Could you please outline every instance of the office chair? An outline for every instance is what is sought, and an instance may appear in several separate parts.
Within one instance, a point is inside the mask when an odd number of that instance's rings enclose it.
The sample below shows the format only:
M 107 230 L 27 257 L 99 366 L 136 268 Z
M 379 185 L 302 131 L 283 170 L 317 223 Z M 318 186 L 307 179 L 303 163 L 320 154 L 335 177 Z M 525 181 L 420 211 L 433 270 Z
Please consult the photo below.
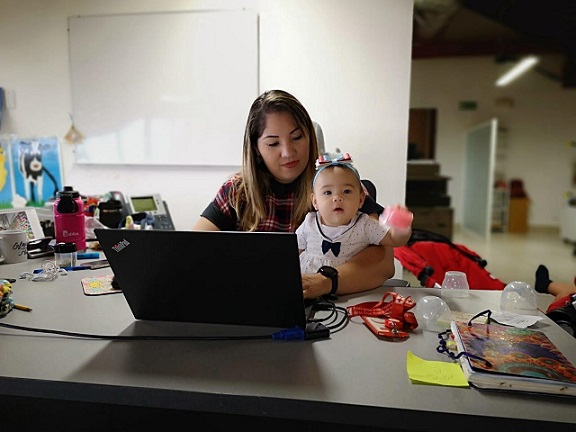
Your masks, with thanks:
M 362 179 L 361 181 L 371 197 L 375 201 L 377 201 L 376 196 L 377 196 L 376 189 L 376 188 L 372 181 L 371 181 L 367 179 Z
M 320 155 L 324 154 L 326 152 L 325 147 L 325 142 L 323 132 L 321 127 L 317 122 L 313 121 L 313 124 L 317 139 L 317 141 L 318 151 Z

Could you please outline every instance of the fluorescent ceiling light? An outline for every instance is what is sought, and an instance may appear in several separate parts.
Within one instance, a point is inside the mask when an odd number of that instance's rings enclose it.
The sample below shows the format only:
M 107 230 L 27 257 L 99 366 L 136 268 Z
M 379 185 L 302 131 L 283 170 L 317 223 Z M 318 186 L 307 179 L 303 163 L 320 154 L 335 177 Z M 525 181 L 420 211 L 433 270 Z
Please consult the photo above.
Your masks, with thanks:
M 504 86 L 508 84 L 525 72 L 531 68 L 540 61 L 539 57 L 532 55 L 524 58 L 519 62 L 515 66 L 502 76 L 496 81 L 496 86 Z

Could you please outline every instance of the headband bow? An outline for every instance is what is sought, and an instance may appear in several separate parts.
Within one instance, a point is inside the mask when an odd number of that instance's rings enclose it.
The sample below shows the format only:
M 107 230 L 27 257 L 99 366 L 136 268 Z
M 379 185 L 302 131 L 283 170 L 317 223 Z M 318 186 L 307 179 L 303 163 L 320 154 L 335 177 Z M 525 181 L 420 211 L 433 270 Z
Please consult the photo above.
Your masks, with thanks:
M 339 153 L 330 155 L 329 153 L 325 153 L 317 159 L 315 163 L 316 169 L 316 173 L 313 179 L 313 185 L 314 185 L 318 176 L 321 171 L 330 166 L 340 166 L 345 167 L 351 170 L 356 176 L 360 181 L 360 176 L 356 168 L 352 165 L 353 161 L 349 153 Z

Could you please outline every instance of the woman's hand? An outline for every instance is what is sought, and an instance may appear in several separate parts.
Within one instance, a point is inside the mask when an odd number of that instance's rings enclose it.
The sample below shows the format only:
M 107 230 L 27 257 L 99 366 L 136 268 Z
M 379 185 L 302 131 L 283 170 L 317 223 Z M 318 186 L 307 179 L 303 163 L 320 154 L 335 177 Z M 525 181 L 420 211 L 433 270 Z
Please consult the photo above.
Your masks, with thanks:
M 394 257 L 393 248 L 381 246 L 369 246 L 345 263 L 337 267 L 338 273 L 338 289 L 335 295 L 343 295 L 366 291 L 376 288 L 394 275 Z M 332 288 L 332 281 L 319 273 L 314 274 L 302 274 L 302 286 L 304 299 L 313 299 L 330 293 Z
M 302 287 L 303 291 L 304 299 L 314 299 L 326 294 L 330 293 L 332 286 L 332 281 L 319 273 L 314 274 L 302 274 Z

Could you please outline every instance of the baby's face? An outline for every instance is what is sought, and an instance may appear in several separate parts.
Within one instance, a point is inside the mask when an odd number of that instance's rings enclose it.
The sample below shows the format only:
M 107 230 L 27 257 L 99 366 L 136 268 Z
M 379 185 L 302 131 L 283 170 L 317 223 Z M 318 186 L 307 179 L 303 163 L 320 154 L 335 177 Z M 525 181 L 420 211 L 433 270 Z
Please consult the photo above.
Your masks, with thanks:
M 331 226 L 347 225 L 364 203 L 365 196 L 360 181 L 353 171 L 346 167 L 338 166 L 330 166 L 323 169 L 318 175 L 315 182 L 312 195 L 312 202 L 321 217 L 321 221 L 324 225 Z

